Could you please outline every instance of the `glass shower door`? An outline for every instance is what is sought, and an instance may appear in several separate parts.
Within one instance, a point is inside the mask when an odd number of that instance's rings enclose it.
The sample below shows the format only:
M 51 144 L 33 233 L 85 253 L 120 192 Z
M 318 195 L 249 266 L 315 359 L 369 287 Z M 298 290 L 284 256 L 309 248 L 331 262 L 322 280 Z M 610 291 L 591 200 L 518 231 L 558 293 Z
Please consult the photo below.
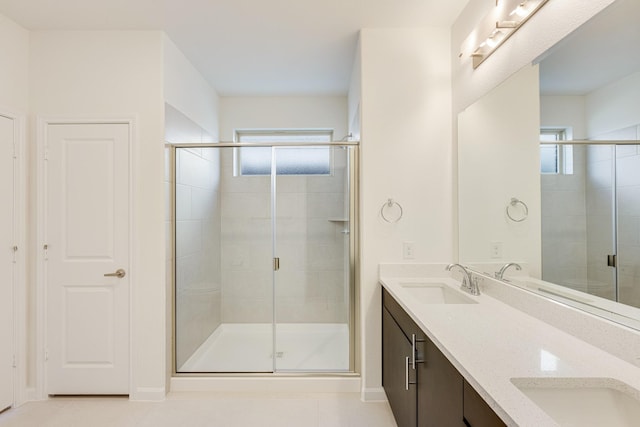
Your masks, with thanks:
M 355 203 L 352 193 L 356 147 L 308 143 L 302 146 L 259 144 L 238 146 L 223 143 L 213 146 L 175 146 L 175 162 L 172 176 L 174 191 L 174 271 L 175 373 L 349 372 L 353 370 L 353 278 L 354 240 L 351 234 L 352 209 Z
M 272 230 L 271 203 L 272 195 L 271 168 L 271 147 L 220 148 L 216 147 L 176 148 L 175 171 L 175 291 L 176 373 L 210 372 L 273 372 L 273 303 Z
M 617 145 L 616 151 L 617 234 L 617 258 L 618 302 L 640 308 L 640 276 L 636 273 L 640 271 L 640 145 Z
M 350 148 L 339 146 L 305 146 L 296 147 L 274 147 L 275 172 L 274 181 L 275 194 L 274 217 L 274 254 L 280 265 L 274 276 L 274 371 L 335 372 L 350 370 L 350 258 L 349 219 L 350 197 L 349 172 Z
M 616 203 L 616 150 L 614 145 L 595 145 L 587 145 L 586 156 L 586 184 L 585 188 L 586 202 L 586 234 L 585 238 L 587 245 L 587 293 L 616 301 L 617 295 L 615 259 L 617 246 Z
M 546 168 L 542 167 L 541 184 L 542 208 L 542 276 L 544 280 L 610 299 L 615 299 L 616 270 L 609 265 L 610 256 L 616 254 L 615 193 L 614 145 L 556 144 L 542 145 L 547 155 Z

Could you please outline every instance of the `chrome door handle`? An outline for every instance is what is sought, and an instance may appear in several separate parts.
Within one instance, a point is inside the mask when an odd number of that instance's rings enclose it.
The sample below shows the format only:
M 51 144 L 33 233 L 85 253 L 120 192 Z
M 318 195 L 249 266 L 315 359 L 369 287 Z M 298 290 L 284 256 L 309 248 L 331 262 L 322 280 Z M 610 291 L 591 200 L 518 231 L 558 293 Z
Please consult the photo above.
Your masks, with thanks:
M 117 272 L 111 273 L 107 273 L 103 275 L 106 277 L 113 277 L 124 278 L 126 275 L 126 271 L 123 269 L 119 269 L 115 271 Z

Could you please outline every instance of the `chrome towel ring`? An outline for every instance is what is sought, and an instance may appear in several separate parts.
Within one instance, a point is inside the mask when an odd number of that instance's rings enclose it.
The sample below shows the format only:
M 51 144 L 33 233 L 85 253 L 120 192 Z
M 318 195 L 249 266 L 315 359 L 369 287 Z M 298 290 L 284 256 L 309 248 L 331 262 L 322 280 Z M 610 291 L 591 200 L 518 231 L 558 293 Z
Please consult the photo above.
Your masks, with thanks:
M 528 206 L 522 201 L 514 197 L 512 197 L 509 204 L 506 207 L 506 214 L 509 219 L 515 222 L 523 222 L 528 216 L 529 211 L 528 210 Z M 518 205 L 522 206 L 518 209 L 522 211 L 519 216 L 514 217 L 510 211 L 511 207 L 513 211 L 517 211 Z
M 401 205 L 397 202 L 390 198 L 382 205 L 380 210 L 380 214 L 384 221 L 391 223 L 396 223 L 402 218 L 403 214 L 403 209 Z M 394 216 L 391 212 L 395 206 L 397 211 Z M 385 215 L 385 210 L 387 212 Z

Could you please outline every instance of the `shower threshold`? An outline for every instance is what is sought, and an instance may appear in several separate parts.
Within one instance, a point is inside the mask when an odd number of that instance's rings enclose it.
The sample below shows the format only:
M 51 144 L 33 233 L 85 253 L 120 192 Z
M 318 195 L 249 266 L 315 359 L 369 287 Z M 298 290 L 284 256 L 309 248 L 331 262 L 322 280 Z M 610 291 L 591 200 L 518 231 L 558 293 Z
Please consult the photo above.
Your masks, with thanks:
M 178 368 L 178 373 L 259 373 L 274 372 L 273 350 L 273 325 L 269 323 L 259 324 L 236 324 L 226 323 L 219 326 L 182 366 Z M 307 323 L 276 324 L 275 372 L 349 372 L 349 328 L 347 324 Z

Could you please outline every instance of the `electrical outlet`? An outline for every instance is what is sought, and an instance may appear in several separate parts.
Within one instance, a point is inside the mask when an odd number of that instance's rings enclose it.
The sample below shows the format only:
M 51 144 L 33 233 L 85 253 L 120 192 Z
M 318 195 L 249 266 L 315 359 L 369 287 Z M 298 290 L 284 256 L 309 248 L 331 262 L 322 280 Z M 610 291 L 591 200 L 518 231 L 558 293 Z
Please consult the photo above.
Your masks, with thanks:
M 415 257 L 415 243 L 413 242 L 403 242 L 403 259 L 414 259 Z
M 503 247 L 503 243 L 501 242 L 491 242 L 490 247 L 490 257 L 493 259 L 498 259 L 502 258 Z

